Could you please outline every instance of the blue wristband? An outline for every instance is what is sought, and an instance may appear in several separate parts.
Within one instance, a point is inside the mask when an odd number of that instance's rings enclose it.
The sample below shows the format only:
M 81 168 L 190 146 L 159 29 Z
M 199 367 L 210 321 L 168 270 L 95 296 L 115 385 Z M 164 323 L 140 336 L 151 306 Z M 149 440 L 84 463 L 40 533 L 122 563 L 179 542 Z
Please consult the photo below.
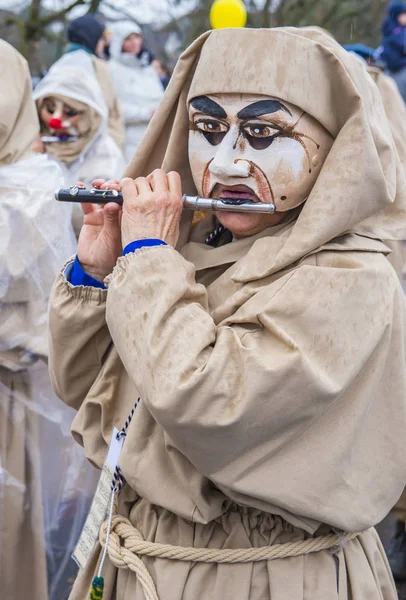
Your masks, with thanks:
M 129 253 L 134 252 L 138 249 L 144 247 L 150 247 L 164 245 L 168 245 L 164 241 L 157 239 L 142 239 L 131 242 L 127 245 L 123 250 L 122 256 L 124 256 Z
M 77 256 L 76 256 L 69 278 L 69 282 L 74 286 L 90 286 L 103 289 L 107 289 L 103 282 L 97 280 L 86 273 L 83 269 L 80 264 Z

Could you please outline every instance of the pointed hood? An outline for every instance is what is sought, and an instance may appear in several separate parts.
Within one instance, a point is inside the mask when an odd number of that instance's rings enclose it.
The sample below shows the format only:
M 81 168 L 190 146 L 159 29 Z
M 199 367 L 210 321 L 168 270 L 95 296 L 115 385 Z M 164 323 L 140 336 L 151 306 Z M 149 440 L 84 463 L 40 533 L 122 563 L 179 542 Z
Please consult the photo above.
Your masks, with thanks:
M 31 95 L 31 80 L 27 62 L 11 45 L 0 39 L 0 78 L 4 92 L 0 96 L 0 166 L 16 162 L 25 154 L 30 151 L 33 143 L 39 132 L 39 123 L 36 108 Z
M 77 142 L 54 142 L 46 144 L 47 152 L 57 156 L 64 162 L 70 164 L 79 158 L 82 153 L 88 150 L 99 136 L 107 132 L 108 122 L 108 111 L 101 88 L 96 78 L 91 56 L 81 49 L 74 52 L 66 54 L 53 65 L 48 73 L 35 88 L 33 95 L 37 103 L 38 110 L 40 110 L 44 99 L 51 96 L 55 96 L 63 100 L 70 101 L 78 109 L 83 109 L 84 104 L 86 108 L 81 120 L 83 130 Z
M 142 36 L 142 32 L 140 28 L 136 23 L 127 21 L 125 22 L 117 23 L 110 25 L 108 29 L 111 33 L 110 48 L 110 54 L 111 58 L 115 60 L 119 60 L 122 53 L 122 47 L 125 40 L 130 34 L 135 33 Z

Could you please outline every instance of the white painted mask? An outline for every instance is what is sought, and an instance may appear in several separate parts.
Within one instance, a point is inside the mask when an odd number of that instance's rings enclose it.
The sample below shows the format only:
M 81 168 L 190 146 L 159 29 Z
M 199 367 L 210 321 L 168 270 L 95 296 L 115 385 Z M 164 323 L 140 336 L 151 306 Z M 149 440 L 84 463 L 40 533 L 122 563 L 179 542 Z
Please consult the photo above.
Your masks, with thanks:
M 277 211 L 282 212 L 298 206 L 306 200 L 333 143 L 333 138 L 319 122 L 299 108 L 287 102 L 269 96 L 242 94 L 219 94 L 191 99 L 189 110 L 190 129 L 189 136 L 189 159 L 193 177 L 198 193 L 204 197 L 227 198 L 249 201 L 274 202 Z

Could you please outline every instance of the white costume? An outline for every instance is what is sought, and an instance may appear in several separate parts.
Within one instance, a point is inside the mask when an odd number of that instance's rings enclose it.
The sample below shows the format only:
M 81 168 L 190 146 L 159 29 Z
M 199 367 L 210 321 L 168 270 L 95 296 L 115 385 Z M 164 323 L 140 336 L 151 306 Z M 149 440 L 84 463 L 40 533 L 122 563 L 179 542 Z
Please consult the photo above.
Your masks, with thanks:
M 146 130 L 151 117 L 161 101 L 164 92 L 163 87 L 153 66 L 144 64 L 134 55 L 122 52 L 123 41 L 132 33 L 140 33 L 139 27 L 132 23 L 120 23 L 109 27 L 113 34 L 111 39 L 110 52 L 111 58 L 109 62 L 112 77 L 116 92 L 118 96 L 126 130 L 126 148 L 125 152 L 127 160 L 130 161 Z
M 80 180 L 89 185 L 93 179 L 100 177 L 104 179 L 117 178 L 121 176 L 126 164 L 124 157 L 121 151 L 108 133 L 108 110 L 99 84 L 96 78 L 91 56 L 84 51 L 77 51 L 63 55 L 53 66 L 48 73 L 35 89 L 33 94 L 36 101 L 49 96 L 58 95 L 86 104 L 100 115 L 101 121 L 97 131 L 88 142 L 75 161 L 67 165 L 60 156 L 60 160 L 66 172 L 66 184 L 73 184 Z M 52 156 L 58 155 L 57 149 Z

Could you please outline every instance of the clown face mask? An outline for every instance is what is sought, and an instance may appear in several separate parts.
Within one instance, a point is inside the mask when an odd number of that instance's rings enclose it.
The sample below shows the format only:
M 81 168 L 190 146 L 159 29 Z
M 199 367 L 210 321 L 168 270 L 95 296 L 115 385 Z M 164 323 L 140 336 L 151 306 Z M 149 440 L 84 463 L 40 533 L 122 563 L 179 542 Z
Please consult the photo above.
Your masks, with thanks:
M 51 139 L 43 141 L 75 141 L 79 133 L 79 123 L 83 113 L 87 108 L 83 104 L 83 110 L 79 110 L 66 102 L 54 97 L 48 97 L 43 100 L 39 113 L 43 131 L 49 133 Z
M 76 100 L 55 94 L 42 97 L 36 101 L 41 123 L 41 139 L 45 146 L 46 152 L 69 165 L 79 158 L 82 153 L 94 138 L 101 124 L 102 116 L 93 108 Z
M 308 196 L 333 143 L 333 138 L 321 124 L 298 107 L 276 98 L 258 95 L 238 94 L 221 94 L 197 97 L 191 100 L 189 108 L 189 159 L 194 182 L 199 194 L 204 197 L 225 198 L 243 201 L 274 203 L 277 211 L 274 215 L 264 215 L 256 213 L 226 213 L 216 214 L 222 223 L 237 235 L 250 235 L 281 221 L 284 213 L 302 204 Z

